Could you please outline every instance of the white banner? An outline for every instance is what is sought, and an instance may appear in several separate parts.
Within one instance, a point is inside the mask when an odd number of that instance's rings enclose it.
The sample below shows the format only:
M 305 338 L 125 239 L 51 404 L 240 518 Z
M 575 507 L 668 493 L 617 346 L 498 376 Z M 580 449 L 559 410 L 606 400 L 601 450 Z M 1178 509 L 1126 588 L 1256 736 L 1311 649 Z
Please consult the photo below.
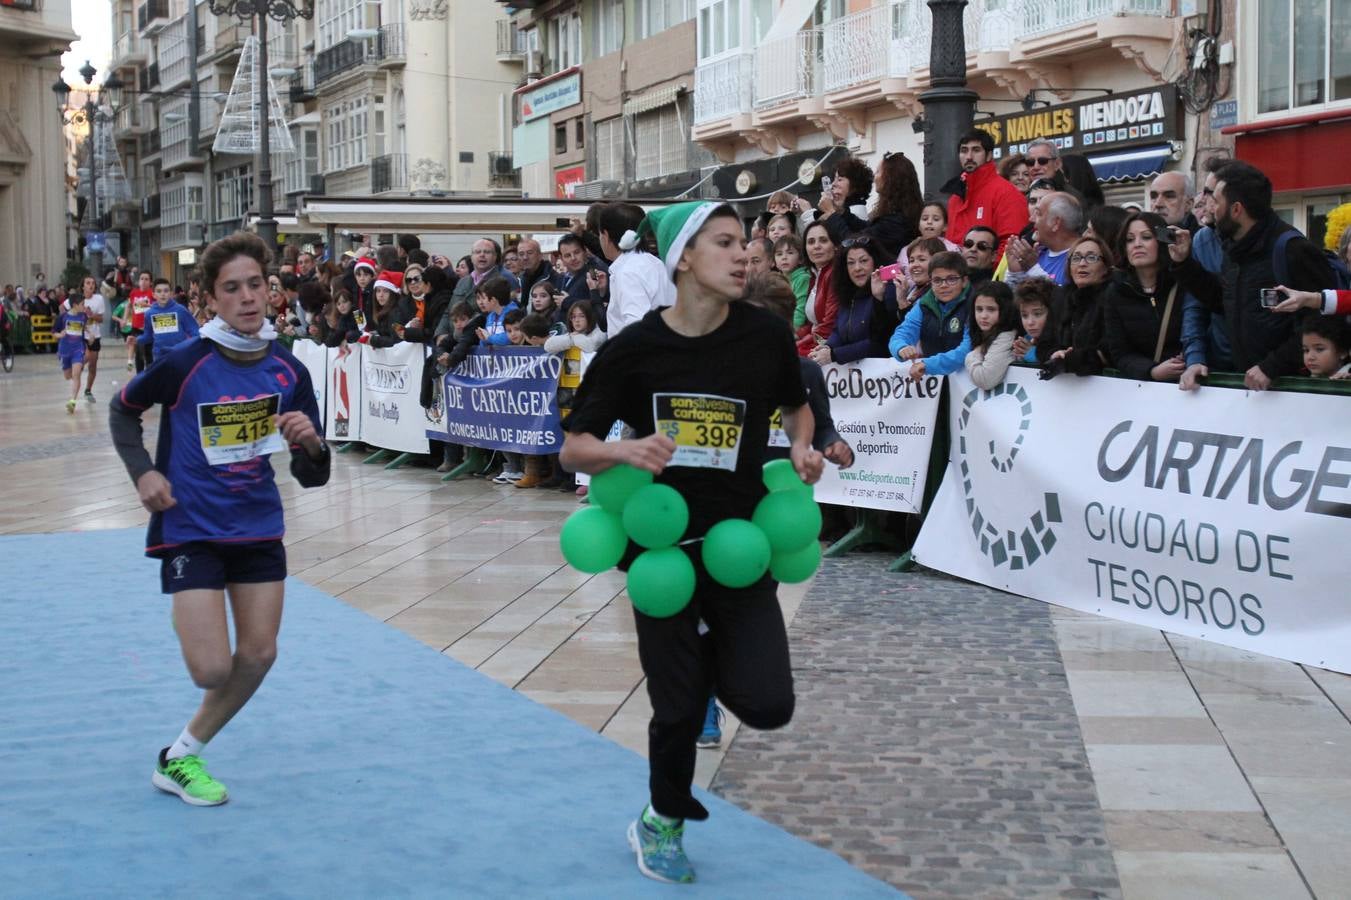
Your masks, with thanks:
M 990 393 L 976 389 L 964 373 L 950 377 L 952 444 L 948 470 L 914 548 L 916 559 L 927 566 L 1023 596 L 1336 671 L 1351 672 L 1351 607 L 1346 603 L 1347 552 L 1351 544 L 1351 404 L 1348 398 L 1208 388 L 1186 395 L 1174 386 L 1104 378 L 1062 377 L 1042 383 L 1034 370 L 1011 369 L 1005 383 Z
M 357 441 L 362 439 L 361 428 L 362 379 L 361 372 L 361 362 L 364 346 L 360 344 L 350 344 L 342 348 L 328 348 L 325 426 L 325 438 L 331 441 Z
M 362 347 L 360 358 L 361 383 L 360 420 L 360 440 L 374 447 L 407 453 L 428 453 L 429 447 L 426 431 L 428 420 L 419 402 L 422 370 L 427 349 L 420 343 L 402 342 L 388 348 Z
M 330 351 L 323 345 L 311 340 L 301 339 L 295 342 L 291 349 L 292 353 L 307 370 L 310 378 L 322 423 L 327 421 L 327 409 L 326 405 L 328 360 Z
M 855 451 L 855 464 L 845 471 L 828 464 L 814 494 L 819 502 L 910 513 L 918 512 L 922 502 L 942 379 L 929 376 L 915 383 L 908 378 L 908 369 L 889 359 L 868 359 L 844 365 L 829 364 L 823 367 L 832 415 L 839 433 Z M 771 445 L 776 441 L 772 430 Z

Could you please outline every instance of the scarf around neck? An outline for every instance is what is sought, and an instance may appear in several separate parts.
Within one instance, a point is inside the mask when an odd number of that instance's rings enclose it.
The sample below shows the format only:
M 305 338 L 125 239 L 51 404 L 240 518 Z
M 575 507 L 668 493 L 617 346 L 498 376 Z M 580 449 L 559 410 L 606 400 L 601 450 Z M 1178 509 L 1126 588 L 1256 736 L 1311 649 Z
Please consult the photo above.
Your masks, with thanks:
M 257 334 L 245 334 L 231 327 L 218 316 L 200 328 L 200 337 L 214 342 L 223 347 L 240 352 L 254 352 L 266 349 L 278 335 L 272 323 L 265 320 Z

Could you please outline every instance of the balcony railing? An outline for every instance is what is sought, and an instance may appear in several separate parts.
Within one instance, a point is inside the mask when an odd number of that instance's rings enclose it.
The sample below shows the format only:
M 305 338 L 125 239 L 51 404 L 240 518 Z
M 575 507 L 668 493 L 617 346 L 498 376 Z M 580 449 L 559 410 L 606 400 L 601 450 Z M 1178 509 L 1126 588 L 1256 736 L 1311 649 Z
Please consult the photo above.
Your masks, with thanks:
M 761 45 L 756 49 L 754 60 L 754 105 L 758 109 L 813 96 L 820 92 L 822 67 L 822 32 L 817 28 Z
M 137 16 L 138 31 L 144 31 L 153 25 L 165 25 L 170 17 L 168 0 L 149 0 L 138 7 Z
M 216 22 L 217 26 L 214 32 L 207 30 L 205 36 L 197 50 L 200 59 L 225 51 L 242 49 L 242 42 L 252 33 L 249 26 L 232 19 L 218 18 Z M 271 41 L 269 50 L 271 58 Z
M 496 54 L 498 62 L 517 61 L 524 59 L 526 49 L 525 34 L 517 28 L 513 22 L 507 19 L 499 19 L 496 24 Z
M 375 49 L 375 55 L 380 62 L 389 63 L 404 62 L 406 55 L 406 50 L 404 25 L 400 23 L 381 26 L 377 45 Z
M 315 97 L 315 76 L 313 63 L 308 61 L 298 66 L 296 74 L 291 77 L 289 85 L 289 96 L 290 102 L 299 104 Z
M 519 188 L 521 183 L 520 171 L 515 165 L 512 153 L 504 151 L 489 151 L 488 157 L 489 165 L 489 183 L 490 187 L 509 188 Z
M 315 57 L 313 68 L 316 86 L 347 70 L 362 64 L 372 56 L 372 49 L 364 39 L 346 39 L 320 52 Z
M 1171 13 L 1171 4 L 1166 0 L 1023 0 L 1022 5 L 1021 35 L 1034 35 L 1082 23 L 1106 16 L 1123 15 L 1164 16 Z
M 382 193 L 407 189 L 407 154 L 388 154 L 371 159 L 369 164 L 371 185 L 370 189 L 372 193 Z
M 116 65 L 121 65 L 144 59 L 146 55 L 146 44 L 140 37 L 139 33 L 135 31 L 127 31 L 120 35 L 116 40 L 112 56 L 112 62 Z
M 159 219 L 161 214 L 161 196 L 159 192 L 142 196 L 140 201 L 142 220 L 148 220 Z
M 752 53 L 738 53 L 700 65 L 696 70 L 696 82 L 694 124 L 716 121 L 730 116 L 751 112 L 753 70 L 754 66 Z

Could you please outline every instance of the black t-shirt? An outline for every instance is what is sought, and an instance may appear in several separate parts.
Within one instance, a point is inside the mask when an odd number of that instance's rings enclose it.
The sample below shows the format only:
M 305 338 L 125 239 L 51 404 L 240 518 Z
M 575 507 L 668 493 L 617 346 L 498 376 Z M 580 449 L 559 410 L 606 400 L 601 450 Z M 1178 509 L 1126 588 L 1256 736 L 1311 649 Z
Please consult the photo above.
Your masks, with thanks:
M 792 333 L 784 320 L 742 303 L 731 303 L 727 320 L 711 334 L 692 338 L 677 334 L 664 321 L 658 308 L 605 344 L 587 369 L 566 428 L 605 439 L 616 419 L 624 421 L 642 438 L 656 432 L 658 425 L 678 443 L 677 455 L 656 481 L 676 487 L 690 507 L 690 525 L 685 537 L 701 537 L 711 525 L 728 518 L 749 518 L 765 492 L 761 470 L 766 457 L 770 415 L 777 407 L 799 407 L 807 401 Z

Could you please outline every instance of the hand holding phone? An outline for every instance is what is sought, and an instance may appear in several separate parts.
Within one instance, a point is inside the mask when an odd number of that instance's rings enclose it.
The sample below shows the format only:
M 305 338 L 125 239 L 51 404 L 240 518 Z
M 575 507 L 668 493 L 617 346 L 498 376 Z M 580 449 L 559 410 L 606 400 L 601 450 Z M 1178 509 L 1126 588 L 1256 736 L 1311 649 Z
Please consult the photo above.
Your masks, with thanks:
M 879 277 L 884 281 L 894 281 L 899 274 L 903 274 L 903 270 L 900 263 L 894 263 L 881 267 L 878 271 Z
M 1283 299 L 1279 290 L 1275 288 L 1264 288 L 1259 290 L 1259 302 L 1261 307 L 1269 309 L 1276 307 Z

